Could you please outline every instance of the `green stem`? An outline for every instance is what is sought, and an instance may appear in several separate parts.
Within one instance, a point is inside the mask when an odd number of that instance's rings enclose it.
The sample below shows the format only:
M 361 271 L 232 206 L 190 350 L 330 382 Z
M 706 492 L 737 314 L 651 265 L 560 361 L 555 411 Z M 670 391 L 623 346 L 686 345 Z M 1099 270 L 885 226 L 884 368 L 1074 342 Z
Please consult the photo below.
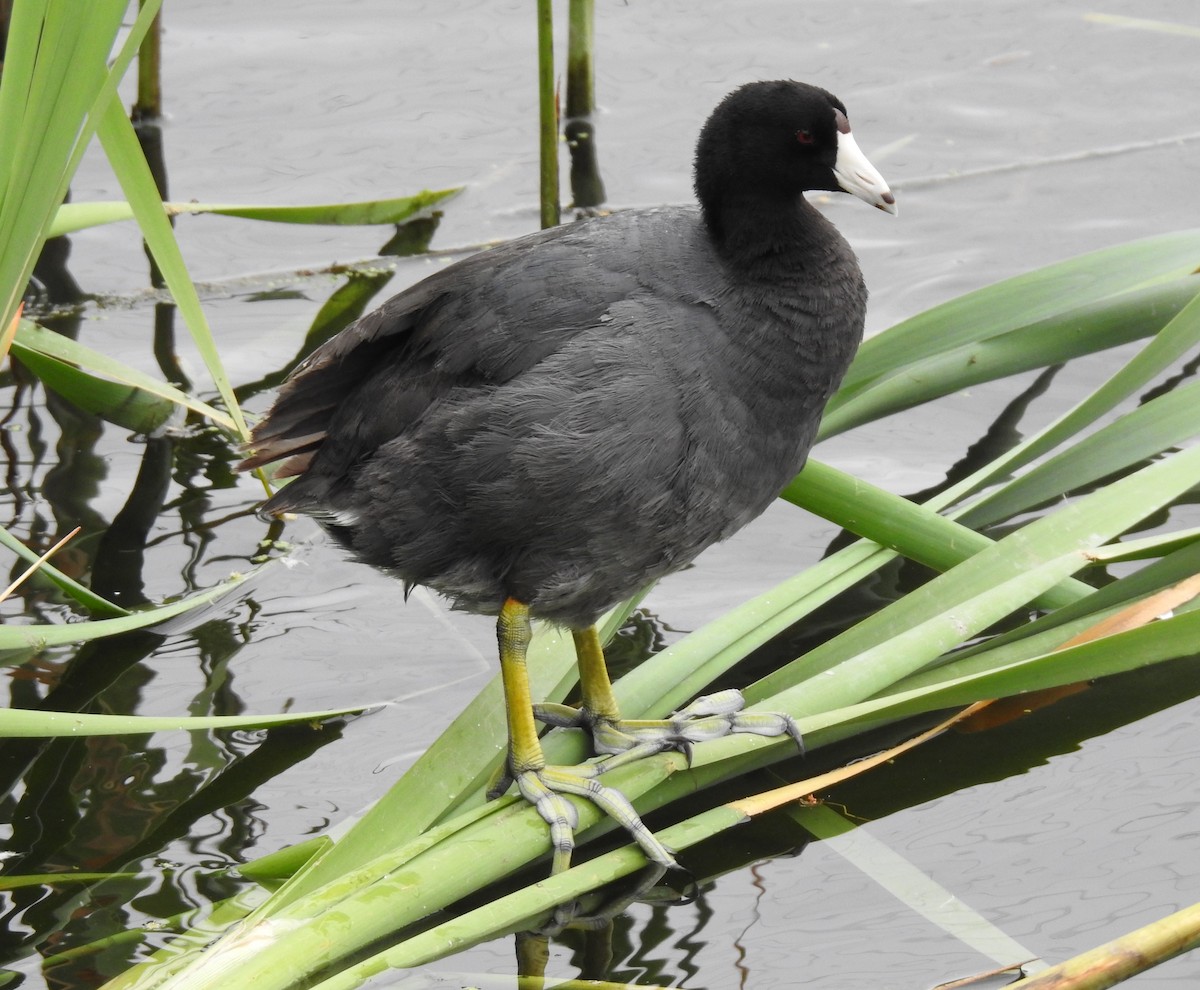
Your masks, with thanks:
M 587 117 L 593 112 L 595 103 L 593 50 L 594 44 L 594 0 L 570 0 L 569 9 L 566 100 L 566 118 Z
M 138 52 L 137 99 L 132 111 L 132 116 L 135 121 L 162 118 L 161 59 L 161 9 L 154 17 Z M 139 9 L 144 7 L 148 0 L 139 0 Z
M 538 34 L 538 57 L 541 225 L 543 229 L 556 226 L 560 220 L 558 189 L 558 124 L 554 81 L 552 0 L 538 0 L 537 12 Z

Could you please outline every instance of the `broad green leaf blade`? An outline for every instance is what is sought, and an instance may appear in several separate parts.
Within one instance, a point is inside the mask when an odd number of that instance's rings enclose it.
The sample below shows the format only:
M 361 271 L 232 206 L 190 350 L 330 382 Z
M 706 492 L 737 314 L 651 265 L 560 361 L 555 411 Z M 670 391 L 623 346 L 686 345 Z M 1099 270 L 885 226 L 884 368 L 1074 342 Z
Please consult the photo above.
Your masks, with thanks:
M 0 147 L 15 149 L 29 137 L 29 133 L 21 134 L 21 130 L 25 120 L 25 111 L 30 103 L 36 57 L 39 53 L 39 38 L 42 33 L 42 21 L 46 13 L 46 0 L 35 0 L 11 11 L 7 30 L 8 34 L 4 76 L 0 78 Z M 7 191 L 16 156 L 12 155 L 0 159 L 0 175 L 6 180 L 1 188 Z
M 983 642 L 955 652 L 946 662 L 964 664 L 977 654 L 988 652 L 996 663 L 1047 652 L 1111 613 L 1182 582 L 1200 572 L 1200 543 L 1194 542 L 1173 550 L 1168 555 L 1099 588 L 1089 597 Z M 1119 557 L 1123 542 L 1091 551 L 1099 563 Z M 897 682 L 894 687 L 920 684 L 938 668 L 933 668 Z M 1000 650 L 1012 649 L 1011 657 L 1002 657 Z
M 929 504 L 949 505 L 978 490 L 991 481 L 1014 471 L 1051 450 L 1096 421 L 1200 344 L 1200 296 L 1197 296 L 1162 329 L 1147 345 L 1097 389 L 1052 423 L 992 462 L 942 493 Z
M 1106 548 L 1097 552 L 1097 559 L 1105 563 L 1125 562 L 1155 558 L 1193 547 L 1200 541 L 1200 527 L 1186 529 L 1137 539 L 1123 540 L 1118 546 Z
M 1187 581 L 1200 572 L 1200 544 L 1193 544 L 1099 589 L 1088 599 L 1041 617 L 1025 626 L 956 652 L 937 665 L 900 680 L 890 687 L 889 691 L 907 690 L 940 683 L 948 677 L 947 668 L 953 668 L 952 675 L 957 677 L 977 673 L 1049 653 L 1116 612 Z M 1182 612 L 1197 607 L 1193 604 L 1177 610 Z M 1099 554 L 1106 559 L 1108 547 Z
M 113 76 L 122 73 L 160 3 L 153 0 L 139 16 L 110 74 L 105 67 L 128 3 L 124 0 L 97 0 L 78 9 L 59 3 L 26 2 L 15 8 L 8 29 L 4 71 L 0 76 L 0 167 L 0 287 L 0 325 L 7 326 L 17 308 L 45 239 L 50 220 L 63 199 L 93 128 L 87 112 L 96 92 L 116 83 Z
M 1098 251 L 1012 278 L 957 298 L 918 315 L 863 343 L 838 395 L 829 404 L 832 413 L 869 383 L 910 364 L 974 341 L 983 340 L 1128 291 L 1194 274 L 1200 257 L 1200 228 L 1154 237 Z
M 907 598 L 875 614 L 884 618 L 878 625 L 888 631 L 886 636 L 837 663 L 835 677 L 809 676 L 799 683 L 755 704 L 757 708 L 786 711 L 798 718 L 843 706 L 879 693 L 900 678 L 915 673 L 958 645 L 974 637 L 1086 564 L 1086 555 L 1078 548 L 1050 557 L 1021 538 L 1024 534 L 1019 531 L 974 559 L 988 555 L 994 559 L 998 573 L 996 580 L 985 586 L 958 572 L 971 569 L 971 560 L 940 577 Z M 977 590 L 972 594 L 947 596 L 947 589 L 958 580 Z M 940 581 L 943 586 L 923 596 L 919 594 Z M 1011 560 L 1019 566 L 1004 566 Z M 924 597 L 926 609 L 919 609 Z M 755 687 L 761 692 L 762 680 Z
M 171 292 L 229 414 L 238 439 L 249 440 L 249 431 L 225 371 L 197 293 L 186 267 L 150 171 L 131 124 L 118 100 L 113 99 L 104 111 L 98 131 L 100 139 L 120 184 L 136 215 L 146 242 Z
M 56 208 L 66 200 L 70 181 L 99 126 L 105 108 L 114 101 L 119 102 L 117 88 L 139 50 L 162 6 L 162 0 L 139 0 L 137 15 L 115 57 L 111 61 L 108 72 L 104 74 L 98 87 L 86 90 L 91 102 L 80 138 L 73 149 L 56 202 Z M 49 213 L 44 222 L 47 226 L 53 222 L 53 213 Z M 125 6 L 119 0 L 115 0 L 117 7 Z
M 844 691 L 842 678 L 822 679 L 820 688 L 813 683 L 819 674 L 881 646 L 903 632 L 1007 582 L 1012 577 L 1071 553 L 1101 546 L 1200 482 L 1200 446 L 1177 454 L 1141 470 L 1024 527 L 816 649 L 749 687 L 746 698 L 759 701 L 780 691 L 784 684 L 793 684 L 787 691 L 806 690 L 816 691 L 826 708 L 842 707 L 884 689 L 889 684 L 917 670 L 910 659 L 894 651 L 853 682 L 853 690 Z M 869 688 L 867 695 L 851 697 L 854 690 Z M 813 698 L 800 711 L 810 711 Z M 832 689 L 836 696 L 824 697 Z
M 137 875 L 132 873 L 110 873 L 75 872 L 32 875 L 11 874 L 0 876 L 0 891 L 9 891 L 38 886 L 56 886 L 80 883 L 93 883 L 115 879 L 131 878 Z
M 110 617 L 130 614 L 126 609 L 102 598 L 47 562 L 38 567 L 38 575 L 54 583 L 74 600 L 97 616 Z M 39 559 L 39 555 L 29 548 L 5 529 L 0 528 L 0 544 L 11 550 L 28 563 L 34 563 Z
M 323 225 L 356 225 L 401 224 L 433 210 L 461 192 L 462 186 L 438 190 L 423 190 L 413 195 L 404 197 L 346 203 L 281 206 L 225 204 L 168 204 L 169 212 L 190 213 L 203 212 L 255 220 L 285 223 Z
M 1040 465 L 994 494 L 972 505 L 961 517 L 968 526 L 988 525 L 1087 486 L 1194 438 L 1200 429 L 1200 382 L 1194 382 L 1147 404 Z
M 153 434 L 169 421 L 179 408 L 174 404 L 134 387 L 99 378 L 72 365 L 16 345 L 14 351 L 21 361 L 45 385 L 82 409 L 134 433 Z
M 48 231 L 48 237 L 64 236 L 81 230 L 134 219 L 133 210 L 129 203 L 124 201 L 96 201 L 94 202 L 64 203 L 57 210 Z
M 183 203 L 164 203 L 163 208 L 168 216 L 187 214 L 214 214 L 270 222 L 319 225 L 367 225 L 404 223 L 441 205 L 461 192 L 462 186 L 439 190 L 424 190 L 411 196 L 348 203 L 296 205 Z M 95 226 L 134 219 L 133 209 L 128 202 L 87 202 L 65 204 L 59 208 L 51 229 L 51 237 Z
M 959 516 L 965 525 L 977 528 L 1010 517 L 1033 506 L 1067 494 L 1195 438 L 1200 432 L 1200 383 L 1190 382 L 1152 400 L 1032 469 L 1024 475 L 972 504 Z M 1186 317 L 1192 323 L 1194 339 L 1200 340 L 1200 303 L 1200 298 L 1188 308 Z
M 238 873 L 242 876 L 260 883 L 267 883 L 284 880 L 293 876 L 314 858 L 327 852 L 334 842 L 328 835 L 317 835 L 311 838 L 260 857 L 238 866 Z
M 60 382 L 70 382 L 67 371 L 71 365 L 80 369 L 90 378 L 101 377 L 127 387 L 132 391 L 199 413 L 225 429 L 233 429 L 233 421 L 227 414 L 169 384 L 94 350 L 67 337 L 28 321 L 22 321 L 13 344 L 13 353 L 20 359 L 28 363 L 35 372 L 40 368 L 50 368 Z M 38 356 L 50 359 L 59 365 L 57 370 L 45 361 L 38 362 Z M 149 398 L 142 400 L 151 405 Z
M 1036 368 L 1046 367 L 1155 334 L 1200 292 L 1200 279 L 1190 275 L 1071 309 L 1041 321 L 935 353 L 920 360 L 911 360 L 890 375 L 882 375 L 859 388 L 855 395 L 827 412 L 819 435 L 826 437 L 957 391 Z
M 275 715 L 207 716 L 155 716 L 96 714 L 6 708 L 0 710 L 0 738 L 67 737 L 106 735 L 145 734 L 167 731 L 206 731 L 214 729 L 256 729 L 302 722 L 316 722 L 363 711 L 368 705 L 349 708 Z
M 117 617 L 56 625 L 40 624 L 20 626 L 10 625 L 0 626 L 0 650 L 23 649 L 42 649 L 51 646 L 85 642 L 158 624 L 207 604 L 245 581 L 245 575 L 235 575 L 225 582 L 185 599 Z
M 1127 632 L 1078 646 L 1012 661 L 990 670 L 975 664 L 976 670 L 957 676 L 954 664 L 939 669 L 939 676 L 923 686 L 884 694 L 873 700 L 812 716 L 810 724 L 814 731 L 837 727 L 853 729 L 979 701 L 1044 690 L 1129 671 L 1160 662 L 1196 655 L 1200 638 L 1200 610 L 1193 609 Z

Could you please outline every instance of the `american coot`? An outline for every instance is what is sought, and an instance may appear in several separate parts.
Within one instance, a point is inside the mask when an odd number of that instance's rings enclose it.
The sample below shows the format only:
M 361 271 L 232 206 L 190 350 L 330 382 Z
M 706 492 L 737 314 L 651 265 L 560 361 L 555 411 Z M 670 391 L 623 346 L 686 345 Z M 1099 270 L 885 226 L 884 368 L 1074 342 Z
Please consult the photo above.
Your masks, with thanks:
M 854 254 L 835 228 L 802 197 L 804 190 L 844 190 L 887 212 L 896 212 L 889 186 L 856 146 L 842 101 L 822 89 L 789 80 L 746 84 L 721 101 L 702 129 L 695 157 L 695 188 L 700 206 L 629 211 L 546 230 L 472 256 L 405 290 L 319 348 L 294 374 L 256 430 L 246 468 L 280 461 L 277 477 L 296 478 L 267 501 L 263 511 L 312 514 L 360 559 L 448 596 L 458 608 L 496 615 L 508 724 L 507 776 L 550 824 L 557 871 L 569 863 L 575 812 L 563 794 L 586 796 L 628 828 L 651 858 L 668 865 L 673 859 L 617 791 L 598 782 L 599 767 L 736 731 L 799 736 L 787 716 L 741 713 L 737 691 L 713 696 L 660 723 L 621 722 L 593 622 L 608 608 L 680 567 L 760 514 L 803 465 L 821 415 L 861 339 L 867 293 Z M 582 709 L 532 705 L 525 664 L 531 616 L 568 627 L 573 634 L 581 680 Z M 545 722 L 589 727 L 598 752 L 622 755 L 576 768 L 546 767 L 535 726 L 535 712 Z

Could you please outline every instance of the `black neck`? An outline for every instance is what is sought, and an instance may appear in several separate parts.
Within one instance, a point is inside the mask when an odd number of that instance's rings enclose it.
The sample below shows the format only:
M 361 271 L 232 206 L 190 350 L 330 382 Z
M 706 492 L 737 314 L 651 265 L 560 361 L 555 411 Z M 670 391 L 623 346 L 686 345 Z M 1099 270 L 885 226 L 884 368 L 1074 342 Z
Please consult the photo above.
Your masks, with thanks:
M 773 258 L 783 259 L 804 251 L 818 241 L 827 222 L 802 196 L 773 197 L 733 193 L 715 202 L 702 204 L 703 218 L 719 254 L 734 265 L 761 265 Z

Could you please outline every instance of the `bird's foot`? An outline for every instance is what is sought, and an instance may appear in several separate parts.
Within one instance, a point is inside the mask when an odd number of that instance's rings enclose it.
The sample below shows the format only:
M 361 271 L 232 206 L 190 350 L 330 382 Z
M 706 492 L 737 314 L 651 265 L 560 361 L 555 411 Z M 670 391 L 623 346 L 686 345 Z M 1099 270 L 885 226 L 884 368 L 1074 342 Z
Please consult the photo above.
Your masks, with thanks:
M 745 700 L 739 690 L 729 689 L 699 698 L 667 719 L 655 720 L 626 720 L 564 705 L 534 705 L 535 718 L 552 726 L 584 728 L 591 732 L 595 752 L 611 756 L 597 765 L 597 772 L 602 773 L 636 760 L 668 750 L 676 750 L 683 753 L 690 764 L 693 745 L 737 733 L 746 733 L 770 737 L 789 735 L 802 753 L 805 747 L 794 718 L 785 714 L 744 711 Z
M 488 794 L 489 798 L 499 797 L 514 781 L 525 800 L 533 804 L 549 827 L 553 850 L 552 875 L 568 869 L 575 845 L 574 831 L 578 824 L 578 814 L 575 806 L 563 796 L 570 795 L 586 798 L 628 831 L 651 861 L 665 867 L 677 867 L 674 856 L 645 825 L 627 798 L 617 790 L 600 783 L 598 779 L 599 767 L 594 764 L 571 767 L 547 766 L 538 767 L 509 768 Z

